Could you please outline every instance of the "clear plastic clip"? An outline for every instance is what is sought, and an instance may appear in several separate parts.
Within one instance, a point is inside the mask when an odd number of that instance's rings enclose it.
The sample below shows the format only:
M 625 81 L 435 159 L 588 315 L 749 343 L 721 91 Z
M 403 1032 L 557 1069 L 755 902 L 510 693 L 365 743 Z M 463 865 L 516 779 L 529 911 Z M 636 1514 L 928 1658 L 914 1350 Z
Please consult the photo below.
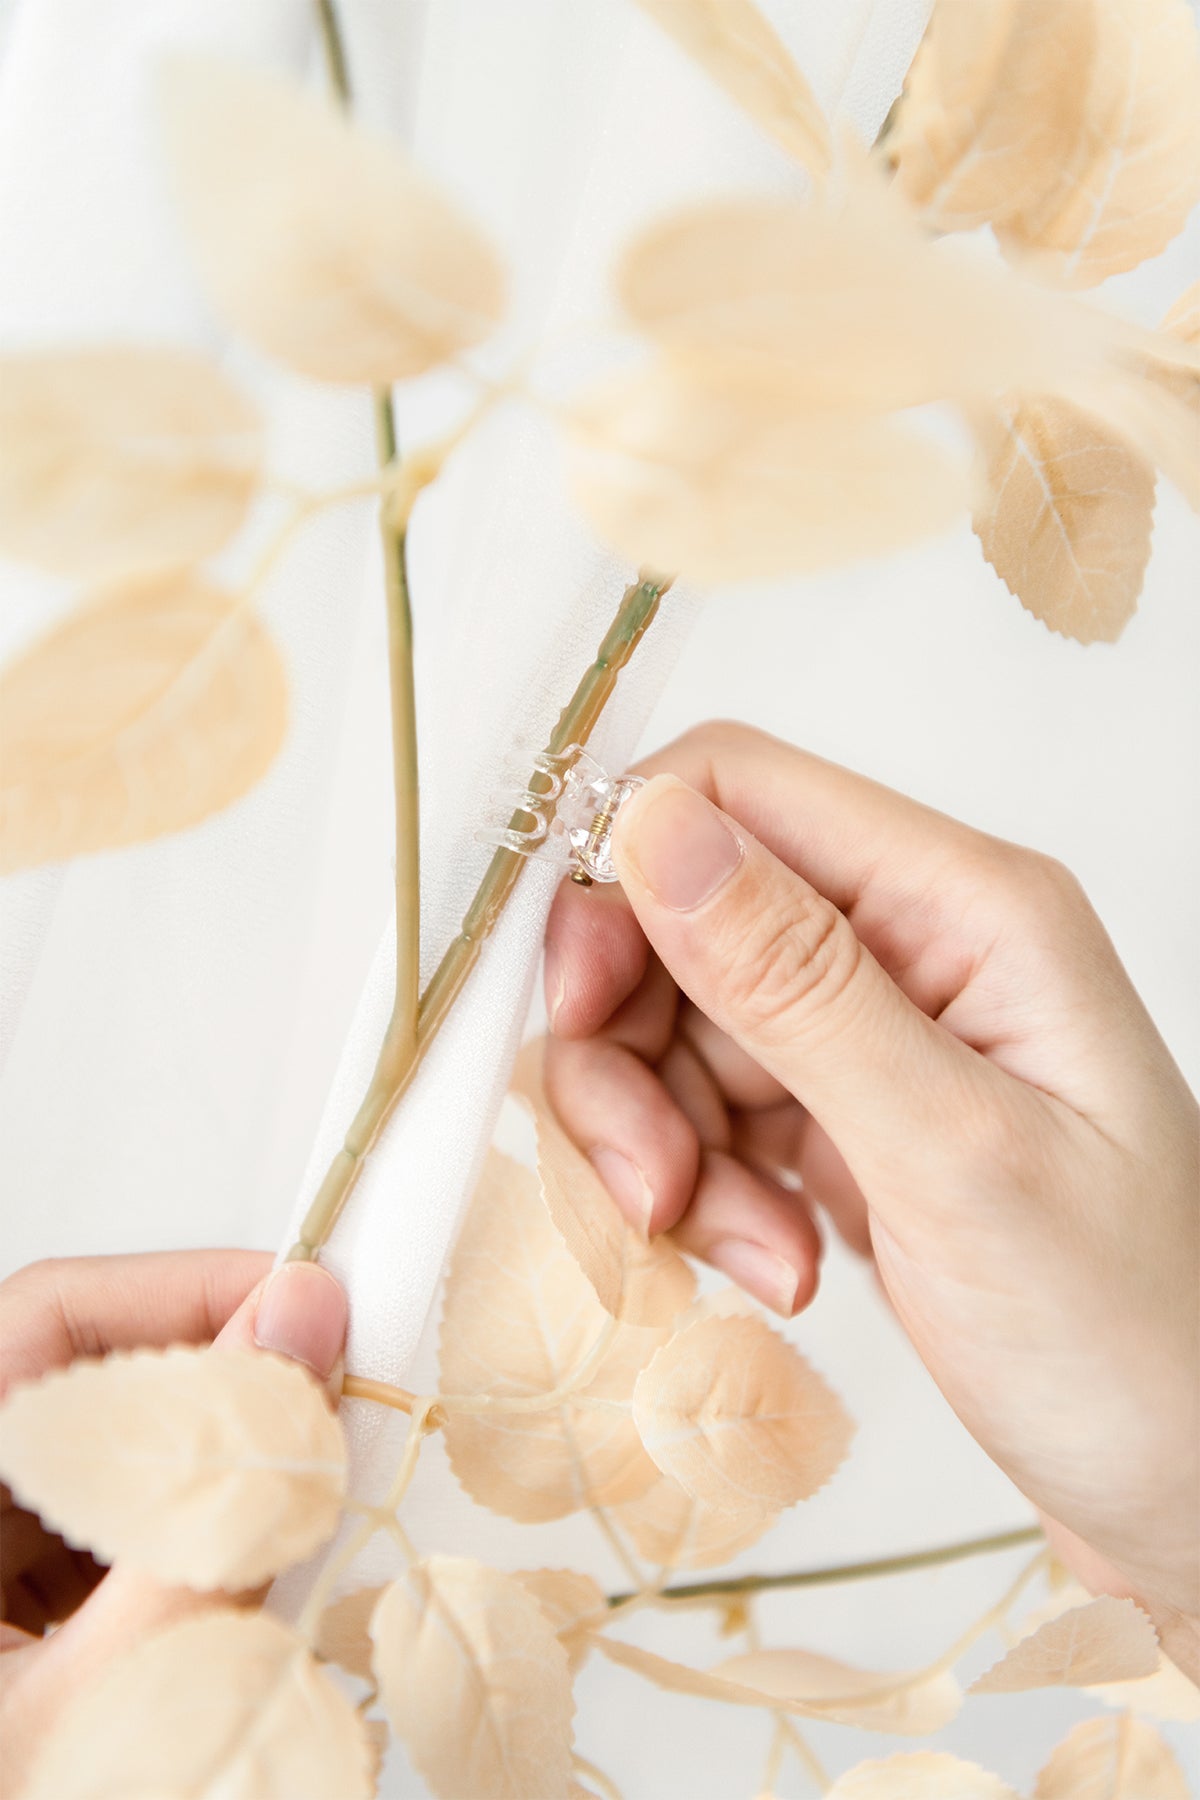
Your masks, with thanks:
M 582 746 L 572 745 L 558 755 L 543 752 L 533 758 L 535 772 L 528 787 L 510 795 L 515 810 L 506 828 L 477 832 L 478 841 L 557 864 L 580 886 L 612 883 L 618 879 L 611 855 L 611 833 L 621 805 L 645 783 L 639 777 L 611 777 Z

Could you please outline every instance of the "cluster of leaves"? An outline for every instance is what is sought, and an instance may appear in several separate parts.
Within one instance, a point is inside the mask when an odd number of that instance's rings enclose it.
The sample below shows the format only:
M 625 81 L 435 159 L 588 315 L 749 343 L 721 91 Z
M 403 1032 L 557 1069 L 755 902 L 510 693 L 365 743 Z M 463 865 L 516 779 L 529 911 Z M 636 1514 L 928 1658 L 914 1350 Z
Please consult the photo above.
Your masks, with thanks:
M 621 327 L 641 349 L 634 365 L 553 406 L 569 446 L 573 493 L 598 532 L 639 564 L 708 581 L 784 575 L 891 549 L 946 524 L 971 501 L 984 550 L 1022 601 L 1055 629 L 1083 639 L 1116 636 L 1134 608 L 1149 550 L 1155 461 L 1196 499 L 1194 444 L 1200 362 L 1194 290 L 1155 335 L 1084 305 L 1060 288 L 1097 281 L 1158 251 L 1180 227 L 1200 187 L 1200 54 L 1186 0 L 960 0 L 938 7 L 881 158 L 840 150 L 805 79 L 751 0 L 640 0 L 642 5 L 810 174 L 807 200 L 710 202 L 656 224 L 629 247 L 615 275 Z M 209 358 L 176 347 L 92 346 L 0 355 L 0 552 L 89 584 L 81 606 L 2 674 L 7 752 L 0 788 L 0 871 L 144 840 L 197 822 L 248 790 L 272 760 L 286 729 L 285 680 L 279 655 L 252 608 L 257 588 L 292 530 L 334 494 L 295 503 L 248 584 L 232 593 L 206 569 L 271 490 L 257 409 Z M 504 262 L 481 230 L 390 141 L 363 131 L 319 98 L 245 69 L 192 60 L 169 68 L 162 98 L 168 163 L 197 272 L 224 323 L 270 358 L 312 379 L 387 388 L 460 358 L 492 334 L 506 311 Z M 981 497 L 963 456 L 907 417 L 932 402 L 965 416 L 988 468 Z M 446 443 L 419 452 L 379 485 L 398 522 L 478 412 Z M 932 236 L 985 224 L 1036 276 Z M 484 405 L 523 386 L 485 387 Z
M 964 1699 L 952 1670 L 967 1640 L 924 1670 L 870 1672 L 804 1648 L 756 1648 L 698 1670 L 612 1635 L 628 1610 L 658 1604 L 671 1570 L 708 1568 L 755 1541 L 786 1507 L 823 1487 L 844 1458 L 852 1430 L 839 1400 L 798 1351 L 734 1291 L 697 1302 L 692 1271 L 668 1242 L 647 1243 L 620 1219 L 546 1101 L 536 1046 L 521 1062 L 516 1093 L 537 1126 L 538 1174 L 492 1151 L 448 1273 L 442 1325 L 441 1395 L 413 1401 L 409 1449 L 393 1492 L 379 1508 L 347 1499 L 343 1430 L 320 1390 L 298 1366 L 261 1354 L 173 1349 L 85 1361 L 15 1391 L 0 1411 L 0 1469 L 24 1503 L 99 1556 L 205 1593 L 251 1588 L 345 1532 L 296 1627 L 222 1602 L 172 1625 L 114 1659 L 98 1682 L 72 1697 L 32 1773 L 27 1800 L 93 1800 L 116 1791 L 171 1794 L 246 1791 L 283 1800 L 368 1796 L 390 1727 L 437 1796 L 553 1800 L 586 1794 L 572 1749 L 573 1677 L 591 1652 L 662 1688 L 793 1720 L 825 1719 L 895 1735 L 930 1736 L 952 1719 Z M 1161 1658 L 1152 1625 L 1132 1602 L 1088 1597 L 1062 1585 L 973 1692 L 996 1695 L 1061 1684 L 1086 1687 L 1124 1713 L 1077 1727 L 1040 1776 L 1035 1800 L 1187 1800 L 1181 1774 L 1148 1717 L 1200 1717 L 1200 1694 Z M 589 1572 L 545 1567 L 507 1574 L 464 1556 L 418 1555 L 397 1516 L 424 1434 L 440 1427 L 458 1480 L 479 1504 L 530 1525 L 586 1509 L 659 1572 L 614 1607 Z M 921 1752 L 862 1763 L 830 1790 L 840 1800 L 900 1800 L 907 1795 L 1014 1800 L 1000 1781 L 950 1756 Z M 331 1595 L 374 1532 L 389 1530 L 403 1548 L 406 1570 L 390 1584 Z M 1003 1620 L 1000 1606 L 971 1635 Z

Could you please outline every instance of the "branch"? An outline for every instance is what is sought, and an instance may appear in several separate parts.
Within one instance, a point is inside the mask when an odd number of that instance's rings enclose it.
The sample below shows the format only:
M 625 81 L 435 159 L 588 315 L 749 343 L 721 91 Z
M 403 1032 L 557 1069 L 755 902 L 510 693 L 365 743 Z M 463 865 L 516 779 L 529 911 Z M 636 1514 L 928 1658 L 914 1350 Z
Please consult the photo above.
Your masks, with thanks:
M 1039 1527 L 1026 1527 L 921 1551 L 822 1568 L 769 1575 L 748 1575 L 670 1586 L 659 1591 L 655 1604 L 698 1602 L 733 1595 L 828 1585 L 849 1581 L 874 1578 L 936 1566 L 1039 1542 L 1043 1535 Z M 609 1608 L 618 1608 L 636 1597 L 634 1593 L 619 1593 L 606 1597 Z
M 382 1054 L 366 1095 L 340 1149 L 306 1215 L 288 1260 L 311 1260 L 327 1240 L 358 1179 L 364 1161 L 396 1107 L 477 962 L 483 945 L 502 914 L 524 870 L 525 858 L 516 851 L 497 849 L 456 935 L 443 956 L 420 1001 L 414 1053 L 405 1066 L 386 1066 Z M 607 634 L 560 717 L 546 748 L 556 756 L 573 744 L 586 744 L 615 688 L 618 679 L 655 616 L 671 579 L 646 575 L 626 590 Z M 544 803 L 547 819 L 553 817 L 553 803 Z M 517 812 L 511 823 L 519 829 L 523 815 Z

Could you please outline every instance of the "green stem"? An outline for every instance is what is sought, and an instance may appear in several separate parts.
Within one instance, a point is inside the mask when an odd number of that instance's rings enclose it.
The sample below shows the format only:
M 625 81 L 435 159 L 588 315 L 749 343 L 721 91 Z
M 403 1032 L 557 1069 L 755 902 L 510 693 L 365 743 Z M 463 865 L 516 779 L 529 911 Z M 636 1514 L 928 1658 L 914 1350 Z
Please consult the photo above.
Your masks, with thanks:
M 1043 1535 L 1039 1527 L 1027 1527 L 911 1553 L 815 1569 L 770 1575 L 750 1575 L 675 1585 L 660 1590 L 655 1604 L 701 1601 L 722 1596 L 820 1586 L 855 1580 L 874 1578 L 928 1568 L 1036 1543 Z M 620 1606 L 636 1597 L 632 1592 L 607 1596 L 610 1609 Z
M 298 1241 L 288 1255 L 293 1260 L 311 1260 L 327 1240 L 360 1175 L 363 1163 L 406 1090 L 477 962 L 483 946 L 516 888 L 527 859 L 518 852 L 501 848 L 495 852 L 457 933 L 438 965 L 420 1001 L 414 1051 L 407 1061 L 386 1062 L 386 1044 L 361 1106 L 304 1219 Z M 608 632 L 560 717 L 546 749 L 558 756 L 572 745 L 587 743 L 624 669 L 655 616 L 670 579 L 647 576 L 626 589 Z M 514 813 L 512 825 L 519 829 L 525 814 Z M 553 805 L 547 801 L 543 809 L 548 819 L 553 817 Z
M 333 0 L 316 0 L 316 12 L 325 66 L 331 89 L 343 107 L 349 109 L 353 98 L 345 49 Z

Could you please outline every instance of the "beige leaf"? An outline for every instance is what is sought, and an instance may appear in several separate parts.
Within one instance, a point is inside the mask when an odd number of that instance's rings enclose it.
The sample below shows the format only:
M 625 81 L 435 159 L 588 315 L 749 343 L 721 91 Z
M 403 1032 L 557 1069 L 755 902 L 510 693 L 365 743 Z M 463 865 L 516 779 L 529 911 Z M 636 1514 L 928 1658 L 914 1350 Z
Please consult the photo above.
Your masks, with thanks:
M 661 1567 L 695 1569 L 723 1565 L 739 1552 L 759 1540 L 778 1518 L 778 1508 L 752 1509 L 748 1504 L 735 1512 L 707 1506 L 685 1492 L 670 1476 L 663 1475 L 643 1494 L 616 1507 L 615 1516 L 640 1555 Z
M 759 1318 L 713 1318 L 693 1323 L 659 1350 L 637 1381 L 632 1410 L 645 1446 L 660 1468 L 703 1503 L 735 1513 L 749 1506 L 757 1516 L 766 1506 L 784 1506 L 812 1495 L 829 1480 L 846 1455 L 854 1428 L 838 1398 L 802 1356 Z
M 806 1650 L 768 1649 L 735 1656 L 719 1663 L 712 1673 L 759 1691 L 774 1701 L 803 1703 L 825 1717 L 860 1728 L 914 1736 L 929 1735 L 942 1729 L 960 1710 L 963 1694 L 953 1675 L 944 1672 L 900 1687 L 911 1679 L 902 1672 L 886 1673 L 866 1671 Z
M 577 503 L 599 535 L 623 556 L 646 566 L 682 572 L 701 583 L 770 579 L 882 554 L 944 529 L 971 503 L 966 466 L 930 439 L 885 419 L 813 415 L 805 401 L 787 392 L 786 378 L 734 360 L 701 355 L 665 355 L 630 375 L 606 382 L 575 403 L 570 421 L 573 491 Z
M 87 1545 L 105 1562 L 119 1561 L 148 1571 L 161 1580 L 201 1589 L 250 1587 L 307 1556 L 330 1537 L 338 1521 L 345 1482 L 345 1450 L 341 1427 L 312 1378 L 296 1363 L 261 1353 L 178 1348 L 115 1354 L 99 1361 L 83 1361 L 14 1390 L 0 1410 L 0 1470 L 19 1498 L 74 1544 Z
M 1190 1788 L 1171 1750 L 1153 1728 L 1134 1718 L 1090 1718 L 1074 1728 L 1056 1748 L 1038 1776 L 1033 1800 L 1189 1800 Z
M 730 1704 L 774 1709 L 779 1703 L 769 1699 L 762 1693 L 709 1672 L 692 1668 L 623 1641 L 601 1636 L 596 1638 L 594 1647 L 610 1661 L 638 1675 L 666 1691 L 686 1694 Z M 806 1710 L 785 1706 L 784 1710 Z
M 1200 1689 L 1169 1659 L 1163 1656 L 1156 1671 L 1150 1675 L 1132 1680 L 1091 1685 L 1087 1690 L 1106 1704 L 1128 1710 L 1140 1716 L 1180 1722 L 1200 1722 Z
M 1003 222 L 998 234 L 1006 248 L 1037 253 L 1061 280 L 1088 287 L 1160 253 L 1182 228 L 1200 196 L 1200 39 L 1187 0 L 1096 0 L 1096 47 L 1089 67 L 1069 69 L 1065 79 L 1087 89 L 1082 140 L 1071 163 L 1041 199 Z
M 1180 230 L 1200 193 L 1200 67 L 1195 28 L 1184 0 L 983 0 L 939 5 L 912 71 L 889 147 L 901 188 L 937 231 L 954 231 L 991 221 L 1008 247 L 1042 254 L 1060 277 L 1088 286 L 1158 253 Z
M 196 1800 L 365 1800 L 374 1790 L 371 1749 L 361 1719 L 292 1633 L 267 1615 L 224 1609 L 194 1617 L 146 1639 L 111 1664 L 98 1682 L 64 1697 L 22 1800 L 99 1800 L 148 1795 Z
M 338 382 L 387 384 L 419 374 L 488 336 L 504 310 L 505 274 L 491 245 L 450 198 L 412 164 L 397 143 L 356 128 L 318 97 L 251 70 L 200 58 L 169 64 L 164 85 L 164 122 L 177 191 L 194 258 L 215 303 L 229 323 L 270 355 L 310 376 Z
M 413 1566 L 384 1592 L 371 1624 L 379 1689 L 394 1729 L 405 1741 L 415 1765 L 436 1794 L 450 1800 L 560 1800 L 571 1778 L 571 1724 L 573 1705 L 567 1656 L 541 1606 L 516 1580 L 468 1559 L 434 1555 Z
M 1089 87 L 1079 74 L 1093 67 L 1101 22 L 1095 0 L 982 0 L 938 4 L 911 69 L 887 145 L 900 189 L 936 231 L 964 230 L 1009 217 L 1037 203 L 1073 169 L 1084 139 Z
M 314 1648 L 322 1659 L 336 1663 L 349 1672 L 365 1680 L 371 1679 L 372 1648 L 369 1633 L 370 1620 L 382 1592 L 382 1585 L 353 1590 L 325 1608 L 320 1618 Z
M 541 1411 L 473 1414 L 451 1411 L 443 1433 L 452 1467 L 467 1492 L 484 1506 L 525 1523 L 557 1518 L 590 1505 L 613 1503 L 641 1492 L 657 1478 L 628 1410 L 634 1382 L 665 1332 L 612 1324 L 551 1222 L 534 1174 L 493 1150 L 451 1260 L 441 1328 L 441 1386 L 446 1395 L 536 1396 L 555 1392 L 581 1370 L 603 1333 L 612 1339 L 582 1391 L 586 1400 L 602 1404 L 583 1408 L 568 1401 Z
M 985 555 L 1020 602 L 1052 630 L 1082 642 L 1115 641 L 1135 611 L 1150 553 L 1155 489 L 1154 470 L 1136 450 L 1068 403 L 1052 399 L 1026 399 L 981 415 L 977 426 L 987 465 L 989 494 L 977 507 L 974 521 Z
M 1020 1640 L 1001 1660 L 971 1684 L 970 1693 L 1005 1693 L 1050 1686 L 1081 1686 L 1130 1679 L 1154 1673 L 1159 1661 L 1158 1639 L 1151 1621 L 1132 1601 L 1104 1597 L 1068 1611 L 1042 1625 L 1029 1636 Z
M 827 1792 L 826 1800 L 1019 1800 L 1014 1791 L 997 1777 L 976 1766 L 951 1755 L 933 1752 L 906 1753 L 861 1763 L 837 1780 Z
M 714 200 L 670 216 L 634 240 L 617 270 L 618 296 L 631 323 L 667 349 L 691 351 L 703 360 L 741 358 L 762 365 L 762 385 L 796 411 L 879 413 L 941 400 L 994 399 L 1009 391 L 1079 395 L 1117 352 L 1124 354 L 1149 340 L 1149 335 L 1067 294 L 1052 291 L 962 241 L 931 242 L 901 201 L 874 173 L 851 170 L 839 193 L 805 203 L 781 199 Z
M 1200 460 L 1196 454 L 1197 435 L 1200 430 L 1200 369 L 1168 365 L 1151 351 L 1148 361 L 1152 389 L 1163 396 L 1177 422 L 1181 438 L 1178 463 L 1168 471 L 1194 506 L 1200 507 L 1200 474 L 1196 471 Z M 1164 318 L 1160 330 L 1166 337 L 1200 349 L 1200 281 L 1182 294 Z
M 825 173 L 831 164 L 831 146 L 828 124 L 808 82 L 753 0 L 636 0 L 639 4 L 757 124 L 816 176 Z
M 262 448 L 259 421 L 251 404 L 210 359 L 186 349 L 106 347 L 0 355 L 0 552 L 64 576 L 105 578 L 198 559 L 218 550 L 239 528 L 260 480 Z
M 282 744 L 287 718 L 286 682 L 279 653 L 249 606 L 191 573 L 136 578 L 99 592 L 0 673 L 5 752 L 0 773 L 0 873 L 140 842 L 199 823 L 243 795 L 264 773 Z
M 695 1277 L 676 1249 L 662 1238 L 647 1243 L 626 1223 L 590 1162 L 562 1127 L 545 1091 L 542 1073 L 544 1041 L 528 1044 L 518 1061 L 512 1092 L 533 1116 L 537 1135 L 539 1176 L 545 1205 L 556 1228 L 607 1312 L 633 1326 L 669 1325 L 690 1302 L 695 1292 Z
M 571 1675 L 575 1674 L 586 1658 L 591 1647 L 591 1634 L 596 1625 L 605 1618 L 608 1610 L 604 1593 L 592 1577 L 573 1569 L 546 1569 L 517 1572 L 514 1578 L 533 1595 L 549 1620 L 567 1654 Z
M 1200 344 L 1200 279 L 1187 289 L 1171 307 L 1162 322 L 1162 329 L 1170 332 L 1185 342 L 1195 345 Z

